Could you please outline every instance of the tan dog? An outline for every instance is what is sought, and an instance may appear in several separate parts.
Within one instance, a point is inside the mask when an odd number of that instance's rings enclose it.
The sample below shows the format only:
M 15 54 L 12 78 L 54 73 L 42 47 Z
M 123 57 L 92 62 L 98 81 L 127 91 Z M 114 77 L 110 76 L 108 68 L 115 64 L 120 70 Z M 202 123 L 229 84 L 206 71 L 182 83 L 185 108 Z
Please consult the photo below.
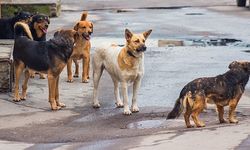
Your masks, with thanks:
M 79 37 L 76 42 L 76 46 L 75 46 L 72 54 L 70 59 L 69 59 L 67 64 L 68 82 L 73 82 L 72 73 L 72 60 L 74 61 L 76 69 L 75 72 L 74 77 L 79 77 L 79 65 L 77 61 L 78 60 L 82 59 L 82 65 L 83 69 L 82 76 L 82 82 L 84 83 L 88 83 L 89 76 L 90 60 L 90 50 L 91 46 L 90 41 L 90 35 L 92 34 L 93 30 L 93 24 L 89 21 L 86 20 L 87 16 L 87 13 L 85 12 L 84 11 L 81 17 L 81 21 L 80 21 L 74 26 L 74 30 L 76 30 L 80 36 Z
M 124 115 L 130 115 L 131 113 L 128 103 L 128 84 L 133 82 L 133 93 L 132 104 L 131 108 L 132 112 L 139 112 L 139 109 L 137 105 L 137 94 L 144 72 L 144 51 L 146 51 L 145 41 L 150 34 L 152 30 L 150 30 L 141 34 L 134 34 L 127 29 L 125 31 L 126 45 L 122 48 L 116 46 L 112 46 L 108 48 L 97 49 L 93 57 L 93 79 L 94 83 L 93 100 L 93 108 L 99 108 L 100 104 L 98 100 L 98 86 L 100 78 L 104 69 L 109 73 L 114 83 L 114 90 L 116 102 L 117 107 L 124 107 Z M 121 83 L 122 87 L 123 103 L 120 99 L 119 92 L 119 82 Z

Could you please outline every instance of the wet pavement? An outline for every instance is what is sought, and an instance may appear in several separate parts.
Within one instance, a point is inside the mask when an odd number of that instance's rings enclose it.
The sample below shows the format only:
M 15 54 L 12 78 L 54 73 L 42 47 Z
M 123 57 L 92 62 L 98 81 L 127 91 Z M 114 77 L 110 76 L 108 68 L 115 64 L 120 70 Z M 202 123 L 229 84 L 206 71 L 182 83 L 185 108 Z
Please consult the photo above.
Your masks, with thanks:
M 202 129 L 186 129 L 183 118 L 172 120 L 165 120 L 167 112 L 171 109 L 183 86 L 188 82 L 198 77 L 213 76 L 223 73 L 228 70 L 228 64 L 234 60 L 248 60 L 250 55 L 249 40 L 249 18 L 233 15 L 214 10 L 216 5 L 232 4 L 232 1 L 210 4 L 213 9 L 204 7 L 208 3 L 200 4 L 196 1 L 193 2 L 195 7 L 187 7 L 191 4 L 176 3 L 169 2 L 170 9 L 141 9 L 145 4 L 134 7 L 130 4 L 118 9 L 111 9 L 106 6 L 115 7 L 117 3 L 110 4 L 114 1 L 107 1 L 107 4 L 93 7 L 96 0 L 92 2 L 87 1 L 83 8 L 78 7 L 75 2 L 63 6 L 64 10 L 59 18 L 52 18 L 48 37 L 52 36 L 55 31 L 60 28 L 72 28 L 80 17 L 82 10 L 89 6 L 89 14 L 88 19 L 94 22 L 94 33 L 91 40 L 92 46 L 91 54 L 98 47 L 114 43 L 124 45 L 124 29 L 128 28 L 135 32 L 141 32 L 151 28 L 154 29 L 147 42 L 148 48 L 145 54 L 145 74 L 138 96 L 138 102 L 141 112 L 124 117 L 122 109 L 115 108 L 113 92 L 113 85 L 109 75 L 105 72 L 100 84 L 100 101 L 102 105 L 100 109 L 93 109 L 91 100 L 93 86 L 92 81 L 87 84 L 81 83 L 80 78 L 76 78 L 73 83 L 67 83 L 66 68 L 61 75 L 60 82 L 60 100 L 68 105 L 65 109 L 55 112 L 49 111 L 47 81 L 36 78 L 29 81 L 27 100 L 19 103 L 12 102 L 12 93 L 0 94 L 0 146 L 5 149 L 135 149 L 193 149 L 195 144 L 195 149 L 242 149 L 249 146 L 250 127 L 248 125 L 250 121 L 250 84 L 246 86 L 246 91 L 237 108 L 237 113 L 240 123 L 236 125 L 232 124 L 218 124 L 216 112 L 213 106 L 209 106 L 208 111 L 200 116 L 208 126 Z M 185 45 L 176 47 L 172 45 L 158 47 L 158 40 L 182 40 Z M 131 98 L 131 88 L 128 94 Z

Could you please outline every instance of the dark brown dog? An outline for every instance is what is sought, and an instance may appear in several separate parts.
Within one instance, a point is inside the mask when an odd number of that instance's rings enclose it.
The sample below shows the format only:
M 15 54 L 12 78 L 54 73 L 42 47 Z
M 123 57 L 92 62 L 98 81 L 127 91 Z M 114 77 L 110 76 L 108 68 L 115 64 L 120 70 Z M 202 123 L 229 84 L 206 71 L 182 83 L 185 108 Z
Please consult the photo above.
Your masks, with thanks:
M 230 63 L 229 68 L 230 70 L 223 74 L 215 77 L 211 77 L 201 78 L 196 79 L 187 84 L 182 90 L 179 97 L 176 102 L 174 107 L 172 111 L 168 114 L 167 119 L 178 118 L 185 107 L 186 109 L 184 116 L 187 128 L 191 127 L 189 120 L 190 115 L 191 115 L 197 127 L 202 127 L 206 125 L 198 119 L 198 116 L 206 106 L 206 102 L 208 102 L 216 104 L 218 112 L 218 115 L 220 123 L 224 123 L 226 122 L 223 116 L 224 112 L 224 106 L 229 105 L 229 123 L 239 123 L 235 116 L 235 110 L 238 103 L 245 89 L 245 87 L 249 79 L 250 71 L 250 62 L 242 61 L 244 62 L 237 61 L 233 61 L 235 62 Z
M 65 104 L 59 102 L 59 78 L 60 74 L 65 66 L 72 53 L 73 47 L 77 38 L 78 34 L 75 30 L 62 30 L 58 31 L 54 34 L 54 38 L 48 41 L 42 42 L 35 41 L 31 40 L 26 36 L 21 36 L 24 35 L 30 35 L 26 33 L 28 27 L 25 27 L 25 24 L 20 24 L 15 26 L 15 30 L 18 34 L 15 39 L 13 55 L 14 61 L 15 73 L 16 81 L 15 79 L 14 101 L 18 102 L 18 101 L 26 99 L 27 83 L 30 76 L 29 69 L 25 69 L 26 67 L 36 71 L 48 74 L 49 99 L 50 104 L 52 110 L 57 110 L 61 108 L 61 107 L 65 107 Z M 22 94 L 20 98 L 19 94 L 19 82 L 21 74 L 25 70 L 25 77 L 24 82 L 22 86 Z M 22 28 L 24 29 L 22 34 Z
M 29 24 L 30 29 L 33 37 L 33 40 L 38 41 L 46 41 L 46 36 L 47 32 L 50 22 L 50 21 L 49 17 L 43 14 L 37 14 L 33 16 L 32 15 L 32 20 Z M 35 77 L 35 71 L 30 70 L 30 77 L 33 78 Z M 45 74 L 41 73 L 39 73 L 40 77 L 40 79 L 45 79 Z
M 83 12 L 82 16 L 81 17 L 81 21 L 77 22 L 78 23 L 74 26 L 74 30 L 76 30 L 80 36 L 78 38 L 76 42 L 76 46 L 74 48 L 72 55 L 67 64 L 68 82 L 73 82 L 72 71 L 72 60 L 74 61 L 76 70 L 75 71 L 74 77 L 79 77 L 79 65 L 77 61 L 82 59 L 82 66 L 83 70 L 82 75 L 82 82 L 84 83 L 88 83 L 89 76 L 90 60 L 90 50 L 91 46 L 90 41 L 90 35 L 92 34 L 93 30 L 93 24 L 89 21 L 86 20 L 87 16 L 87 12 Z

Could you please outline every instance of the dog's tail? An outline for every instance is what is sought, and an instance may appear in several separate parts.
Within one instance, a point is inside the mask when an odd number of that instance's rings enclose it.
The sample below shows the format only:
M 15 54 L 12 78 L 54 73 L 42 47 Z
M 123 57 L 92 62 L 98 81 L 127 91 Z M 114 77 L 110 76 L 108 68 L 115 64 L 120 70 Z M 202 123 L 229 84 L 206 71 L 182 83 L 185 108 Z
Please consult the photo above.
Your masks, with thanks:
M 26 36 L 30 39 L 33 40 L 33 37 L 29 27 L 28 24 L 21 22 L 17 22 L 14 26 L 14 32 L 15 38 L 21 36 Z
M 87 17 L 88 14 L 87 11 L 84 11 L 82 14 L 80 22 L 81 21 L 85 21 Z
M 181 114 L 184 108 L 183 103 L 185 97 L 183 98 L 184 97 L 179 97 L 176 101 L 176 102 L 173 109 L 172 110 L 167 116 L 167 119 L 173 119 L 178 118 Z

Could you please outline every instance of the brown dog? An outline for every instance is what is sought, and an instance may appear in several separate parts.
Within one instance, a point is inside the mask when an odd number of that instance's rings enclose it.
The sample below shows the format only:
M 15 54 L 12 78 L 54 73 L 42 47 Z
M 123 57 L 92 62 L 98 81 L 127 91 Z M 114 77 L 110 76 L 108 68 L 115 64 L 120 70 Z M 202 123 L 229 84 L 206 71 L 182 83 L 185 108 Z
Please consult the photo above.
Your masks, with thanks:
M 15 39 L 13 54 L 16 80 L 15 79 L 14 101 L 18 102 L 18 101 L 26 99 L 27 83 L 30 76 L 29 69 L 48 74 L 49 100 L 52 110 L 57 110 L 61 108 L 61 107 L 65 107 L 65 104 L 59 102 L 59 78 L 60 74 L 65 66 L 72 53 L 73 48 L 76 39 L 78 35 L 75 30 L 62 30 L 58 31 L 54 34 L 54 38 L 48 41 L 42 42 L 34 41 L 29 39 L 30 32 L 28 27 L 24 24 L 17 24 L 15 27 L 16 38 Z M 24 82 L 22 86 L 22 94 L 23 95 L 19 96 L 19 82 L 21 74 L 25 69 L 25 77 Z
M 93 30 L 93 24 L 89 21 L 86 20 L 87 16 L 87 12 L 83 12 L 82 16 L 81 17 L 81 21 L 77 22 L 78 23 L 74 26 L 74 30 L 76 30 L 80 36 L 78 38 L 76 42 L 76 46 L 74 47 L 73 52 L 70 59 L 69 59 L 67 64 L 68 82 L 73 82 L 72 73 L 72 60 L 74 61 L 76 70 L 75 71 L 74 77 L 79 77 L 79 65 L 77 61 L 78 60 L 82 59 L 82 66 L 83 70 L 82 75 L 82 82 L 84 83 L 88 83 L 89 76 L 90 60 L 90 50 L 91 46 L 90 41 L 90 35 L 92 34 Z
M 199 78 L 192 81 L 185 86 L 180 93 L 180 95 L 176 102 L 174 107 L 172 111 L 168 114 L 167 119 L 171 119 L 176 118 L 180 115 L 184 108 L 186 108 L 186 111 L 184 115 L 185 120 L 187 128 L 192 127 L 189 121 L 190 114 L 191 115 L 197 127 L 203 127 L 206 125 L 198 119 L 198 116 L 206 106 L 206 102 L 212 103 L 216 104 L 218 112 L 218 117 L 221 124 L 226 122 L 223 116 L 224 114 L 224 106 L 229 106 L 229 123 L 239 123 L 235 116 L 235 110 L 238 103 L 243 93 L 244 93 L 245 87 L 249 79 L 250 71 L 250 62 L 245 61 L 241 62 L 239 61 L 235 61 L 229 64 L 229 68 L 230 70 L 223 74 L 215 77 L 209 77 Z

